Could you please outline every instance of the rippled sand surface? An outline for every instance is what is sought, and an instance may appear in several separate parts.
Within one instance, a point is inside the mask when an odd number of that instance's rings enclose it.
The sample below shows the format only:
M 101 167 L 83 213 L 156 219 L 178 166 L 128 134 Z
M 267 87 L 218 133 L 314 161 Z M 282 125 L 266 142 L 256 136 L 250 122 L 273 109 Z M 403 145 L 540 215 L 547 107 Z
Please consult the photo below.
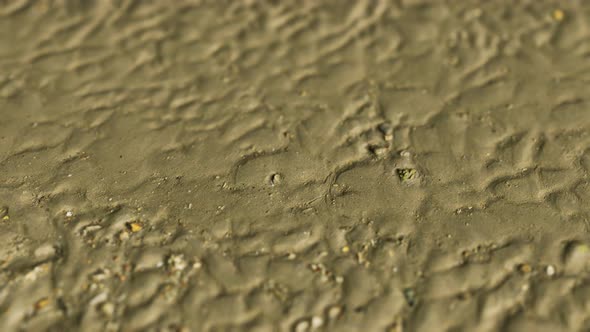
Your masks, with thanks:
M 586 331 L 590 330 L 590 3 L 583 1 L 368 1 L 180 1 L 14 1 L 0 1 L 0 326 L 3 331 Z

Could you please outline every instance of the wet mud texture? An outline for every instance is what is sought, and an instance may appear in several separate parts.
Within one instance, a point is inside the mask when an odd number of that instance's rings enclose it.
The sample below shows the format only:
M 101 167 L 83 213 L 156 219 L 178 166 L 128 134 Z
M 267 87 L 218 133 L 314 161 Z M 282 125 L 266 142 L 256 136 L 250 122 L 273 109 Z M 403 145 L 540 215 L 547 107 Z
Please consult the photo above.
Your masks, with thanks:
M 590 178 L 590 4 L 576 1 L 13 1 L 0 2 L 0 321 L 3 331 L 586 331 L 590 330 Z

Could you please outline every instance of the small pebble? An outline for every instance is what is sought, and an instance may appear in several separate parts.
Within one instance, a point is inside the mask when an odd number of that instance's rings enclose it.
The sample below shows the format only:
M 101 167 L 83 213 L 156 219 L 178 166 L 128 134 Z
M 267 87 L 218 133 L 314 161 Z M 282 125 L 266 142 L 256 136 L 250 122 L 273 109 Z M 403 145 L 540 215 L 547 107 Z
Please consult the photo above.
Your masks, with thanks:
M 519 265 L 518 268 L 519 271 L 524 274 L 528 274 L 528 273 L 532 272 L 532 268 L 531 265 L 524 263 Z
M 131 232 L 135 233 L 141 231 L 143 227 L 141 224 L 136 222 L 133 222 L 128 224 L 128 228 Z
M 549 264 L 546 268 L 546 273 L 548 276 L 552 276 L 556 274 L 555 273 L 556 271 L 554 266 L 550 265 Z
M 315 329 L 320 327 L 322 326 L 324 322 L 322 318 L 318 316 L 313 316 L 311 320 L 311 327 Z
M 100 310 L 104 316 L 105 315 L 106 317 L 110 317 L 113 315 L 115 308 L 113 303 L 109 302 L 106 302 L 101 305 L 100 306 Z
M 296 332 L 304 332 L 309 331 L 310 327 L 310 325 L 309 321 L 305 320 L 303 320 L 296 323 L 294 330 Z
M 119 239 L 122 241 L 128 240 L 129 238 L 130 237 L 128 232 L 124 231 L 122 231 L 119 235 Z
M 202 262 L 199 260 L 198 260 L 193 264 L 193 268 L 196 269 L 200 269 L 202 266 Z
M 178 255 L 172 255 L 168 258 L 167 262 L 169 267 L 172 271 L 183 271 L 187 266 L 187 264 L 184 258 L 184 255 L 180 254 Z
M 34 308 L 37 311 L 39 311 L 43 309 L 49 305 L 49 299 L 46 297 L 40 299 L 35 303 Z
M 342 315 L 343 311 L 342 307 L 337 305 L 334 305 L 328 308 L 327 314 L 329 319 L 332 320 L 339 318 Z
M 555 9 L 552 14 L 553 19 L 559 22 L 562 21 L 565 17 L 565 12 L 560 9 Z

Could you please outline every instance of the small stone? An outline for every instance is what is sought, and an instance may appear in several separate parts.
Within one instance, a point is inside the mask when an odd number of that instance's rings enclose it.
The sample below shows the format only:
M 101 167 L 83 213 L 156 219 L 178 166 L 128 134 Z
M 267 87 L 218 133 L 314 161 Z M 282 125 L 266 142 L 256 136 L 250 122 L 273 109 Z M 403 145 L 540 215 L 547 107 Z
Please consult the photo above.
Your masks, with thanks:
M 34 305 L 35 312 L 36 311 L 40 311 L 49 305 L 50 302 L 48 298 L 46 297 L 39 299 Z
M 532 272 L 532 268 L 529 264 L 523 263 L 518 266 L 518 270 L 522 273 L 524 274 L 528 274 L 528 273 Z
M 317 316 L 313 316 L 311 320 L 311 327 L 314 329 L 316 329 L 322 326 L 323 326 L 324 321 L 321 317 Z
M 321 269 L 321 268 L 318 264 L 314 263 L 310 263 L 312 264 L 308 264 L 310 265 L 308 266 L 311 271 L 316 272 L 320 271 Z
M 84 236 L 86 236 L 103 228 L 99 225 L 88 225 L 81 230 L 81 234 Z
M 119 235 L 119 239 L 122 241 L 128 240 L 129 238 L 130 237 L 128 232 L 126 231 L 121 231 Z
M 143 227 L 140 223 L 136 222 L 131 222 L 126 224 L 127 227 L 130 232 L 135 233 L 140 231 L 144 228 Z
M 301 320 L 295 324 L 294 331 L 297 332 L 304 332 L 309 331 L 310 327 L 310 322 L 307 320 Z
M 560 22 L 564 20 L 565 16 L 565 14 L 563 10 L 559 9 L 555 9 L 552 13 L 552 16 L 554 20 Z
M 109 302 L 105 302 L 100 305 L 100 312 L 107 317 L 111 317 L 113 314 L 115 310 L 115 307 L 113 303 Z
M 65 216 L 69 218 L 73 217 L 73 212 L 71 211 L 66 211 L 65 214 Z
M 180 254 L 176 255 L 172 255 L 168 258 L 167 263 L 170 270 L 176 272 L 182 271 L 187 267 L 187 263 L 184 258 L 184 255 Z
M 343 309 L 342 306 L 337 305 L 333 305 L 328 308 L 327 313 L 329 319 L 332 320 L 339 318 L 342 314 L 343 313 Z
M 551 276 L 555 275 L 556 271 L 554 266 L 552 265 L 548 265 L 546 268 L 546 274 L 551 277 Z
M 203 265 L 201 261 L 200 260 L 196 260 L 194 264 L 193 263 L 193 268 L 196 269 L 200 269 L 202 266 Z
M 341 250 L 343 254 L 344 252 L 345 254 L 350 252 L 350 247 L 348 246 L 344 246 L 344 248 L 343 246 Z

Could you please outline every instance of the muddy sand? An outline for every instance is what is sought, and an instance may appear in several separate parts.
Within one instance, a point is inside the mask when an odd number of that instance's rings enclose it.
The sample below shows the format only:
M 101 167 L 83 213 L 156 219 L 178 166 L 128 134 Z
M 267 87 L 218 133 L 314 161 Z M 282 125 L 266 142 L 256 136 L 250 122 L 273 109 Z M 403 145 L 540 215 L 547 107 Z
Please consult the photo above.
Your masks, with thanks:
M 578 1 L 257 1 L 14 1 L 0 1 L 0 331 L 590 331 L 590 2 Z

